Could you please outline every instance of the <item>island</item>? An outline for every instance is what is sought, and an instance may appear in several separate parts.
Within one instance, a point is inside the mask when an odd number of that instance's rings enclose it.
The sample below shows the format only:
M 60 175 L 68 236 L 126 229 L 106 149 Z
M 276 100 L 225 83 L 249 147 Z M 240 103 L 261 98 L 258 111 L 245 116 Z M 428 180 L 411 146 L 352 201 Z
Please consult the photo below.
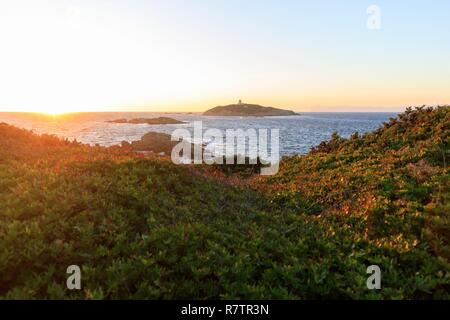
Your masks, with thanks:
M 208 110 L 202 114 L 208 116 L 230 116 L 253 117 L 276 116 L 287 116 L 298 115 L 294 111 L 281 109 L 272 107 L 265 107 L 260 105 L 243 103 L 240 99 L 237 104 L 232 104 L 224 106 L 218 106 Z
M 136 152 L 145 154 L 150 153 L 154 153 L 162 155 L 171 155 L 172 150 L 180 141 L 171 141 L 171 135 L 163 133 L 155 132 L 148 132 L 139 140 L 130 142 L 122 141 L 121 146 L 130 148 Z M 191 143 L 191 152 L 193 152 L 194 144 Z
M 113 120 L 107 121 L 105 121 L 109 123 L 128 124 L 148 124 L 152 125 L 169 124 L 184 124 L 185 122 L 177 120 L 172 118 L 166 117 L 160 117 L 156 118 L 137 118 L 129 120 L 128 120 L 124 118 Z

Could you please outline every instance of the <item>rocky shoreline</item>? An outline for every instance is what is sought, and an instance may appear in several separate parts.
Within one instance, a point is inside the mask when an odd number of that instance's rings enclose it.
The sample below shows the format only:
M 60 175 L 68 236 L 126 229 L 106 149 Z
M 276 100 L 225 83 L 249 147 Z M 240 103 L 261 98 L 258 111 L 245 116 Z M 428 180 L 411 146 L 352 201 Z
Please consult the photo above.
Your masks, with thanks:
M 126 124 L 147 124 L 151 125 L 172 124 L 182 124 L 186 123 L 186 122 L 171 118 L 167 117 L 160 117 L 156 118 L 136 118 L 128 120 L 124 118 L 113 120 L 106 121 L 107 123 Z

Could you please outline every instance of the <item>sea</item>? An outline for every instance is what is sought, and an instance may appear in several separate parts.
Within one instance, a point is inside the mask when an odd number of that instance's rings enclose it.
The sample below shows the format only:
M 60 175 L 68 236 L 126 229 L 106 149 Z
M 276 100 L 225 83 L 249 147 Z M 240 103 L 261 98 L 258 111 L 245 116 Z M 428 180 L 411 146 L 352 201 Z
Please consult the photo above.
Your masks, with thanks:
M 0 121 L 41 134 L 50 134 L 92 145 L 110 146 L 117 145 L 124 141 L 132 142 L 139 139 L 148 132 L 159 132 L 169 134 L 179 128 L 184 128 L 193 133 L 194 122 L 201 121 L 203 130 L 214 128 L 224 131 L 228 129 L 253 129 L 279 129 L 279 151 L 281 155 L 305 154 L 314 146 L 330 138 L 333 132 L 338 132 L 341 137 L 348 137 L 355 132 L 362 134 L 376 129 L 391 118 L 397 117 L 397 113 L 376 112 L 366 113 L 300 113 L 295 116 L 263 117 L 234 117 L 204 116 L 198 113 L 166 113 L 144 112 L 100 112 L 98 113 L 76 113 L 57 115 L 48 115 L 36 113 L 0 113 Z M 156 117 L 168 117 L 187 122 L 183 124 L 152 125 L 142 124 L 120 124 L 106 122 L 123 118 L 129 119 L 136 118 L 154 118 Z M 206 146 L 209 141 L 202 141 Z

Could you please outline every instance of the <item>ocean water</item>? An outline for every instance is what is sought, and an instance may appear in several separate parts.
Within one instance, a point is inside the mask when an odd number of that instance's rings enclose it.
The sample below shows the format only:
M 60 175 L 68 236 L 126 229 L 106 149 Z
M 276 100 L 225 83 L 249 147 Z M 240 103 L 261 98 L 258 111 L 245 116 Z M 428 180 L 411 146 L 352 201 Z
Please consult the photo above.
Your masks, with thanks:
M 280 117 L 209 117 L 198 114 L 177 113 L 113 112 L 110 113 L 78 113 L 52 116 L 33 113 L 0 113 L 0 122 L 5 122 L 15 126 L 32 130 L 37 133 L 44 133 L 51 134 L 88 144 L 97 144 L 105 146 L 119 145 L 122 141 L 131 141 L 138 140 L 146 133 L 152 131 L 170 134 L 177 128 L 185 128 L 193 132 L 193 121 L 202 121 L 203 129 L 215 128 L 224 131 L 228 129 L 279 129 L 280 135 L 280 155 L 299 154 L 306 154 L 312 146 L 318 145 L 321 141 L 329 139 L 335 130 L 343 137 L 349 137 L 353 132 L 363 133 L 375 130 L 384 122 L 388 121 L 392 117 L 396 117 L 397 113 L 302 113 L 296 116 Z M 149 118 L 161 116 L 169 117 L 187 122 L 186 124 L 170 125 L 124 124 L 107 123 L 106 121 L 122 118 L 132 119 L 142 117 Z

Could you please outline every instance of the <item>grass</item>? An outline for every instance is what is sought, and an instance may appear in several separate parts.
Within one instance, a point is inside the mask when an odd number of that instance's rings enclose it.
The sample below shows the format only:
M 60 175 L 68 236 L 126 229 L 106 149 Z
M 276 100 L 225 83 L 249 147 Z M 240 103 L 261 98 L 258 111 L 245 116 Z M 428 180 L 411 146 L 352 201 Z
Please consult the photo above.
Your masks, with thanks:
M 221 299 L 225 298 L 250 299 L 448 299 L 450 295 L 449 202 L 450 188 L 448 163 L 450 107 L 411 109 L 372 133 L 345 139 L 336 136 L 313 149 L 308 155 L 284 158 L 278 175 L 268 178 L 243 175 L 211 167 L 174 166 L 168 159 L 138 156 L 126 148 L 91 147 L 46 136 L 40 136 L 4 124 L 0 124 L 0 297 L 7 299 Z M 82 290 L 66 290 L 66 268 L 74 263 L 82 268 Z M 382 269 L 382 290 L 368 290 L 366 268 L 374 263 Z

